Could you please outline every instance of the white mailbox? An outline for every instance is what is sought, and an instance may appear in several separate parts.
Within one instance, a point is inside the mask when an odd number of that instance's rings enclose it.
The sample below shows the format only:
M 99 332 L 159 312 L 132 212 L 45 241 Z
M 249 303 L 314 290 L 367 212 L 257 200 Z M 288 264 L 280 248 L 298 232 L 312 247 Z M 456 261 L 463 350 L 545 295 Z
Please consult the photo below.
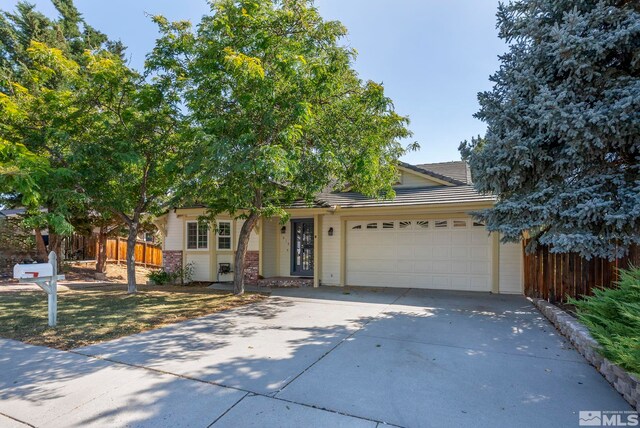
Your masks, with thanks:
M 32 264 L 16 264 L 14 267 L 14 271 L 13 273 L 14 279 L 24 279 L 48 277 L 53 277 L 53 268 L 52 264 L 48 263 L 36 263 Z
M 16 264 L 14 267 L 14 278 L 22 282 L 35 283 L 47 293 L 48 297 L 48 316 L 49 326 L 55 327 L 57 323 L 57 280 L 64 280 L 64 275 L 57 275 L 57 258 L 56 253 L 51 251 L 48 258 L 49 263 L 23 264 Z

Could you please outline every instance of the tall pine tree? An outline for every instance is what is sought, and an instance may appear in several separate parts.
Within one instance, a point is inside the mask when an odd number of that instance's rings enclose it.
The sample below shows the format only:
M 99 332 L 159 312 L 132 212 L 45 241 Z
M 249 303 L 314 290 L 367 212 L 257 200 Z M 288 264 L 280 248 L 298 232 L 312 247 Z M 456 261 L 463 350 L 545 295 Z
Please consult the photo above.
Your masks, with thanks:
M 499 231 L 506 240 L 518 240 L 528 231 L 534 243 L 550 244 L 557 253 L 575 251 L 588 258 L 595 256 L 614 258 L 623 255 L 631 244 L 640 243 L 640 2 L 620 0 L 595 1 L 543 0 L 521 0 L 502 4 L 497 13 L 500 37 L 509 43 L 509 51 L 501 57 L 501 68 L 491 77 L 494 89 L 479 94 L 480 110 L 475 116 L 488 124 L 487 136 L 461 143 L 462 156 L 470 162 L 476 187 L 481 191 L 499 195 L 496 206 L 480 214 L 492 231 Z

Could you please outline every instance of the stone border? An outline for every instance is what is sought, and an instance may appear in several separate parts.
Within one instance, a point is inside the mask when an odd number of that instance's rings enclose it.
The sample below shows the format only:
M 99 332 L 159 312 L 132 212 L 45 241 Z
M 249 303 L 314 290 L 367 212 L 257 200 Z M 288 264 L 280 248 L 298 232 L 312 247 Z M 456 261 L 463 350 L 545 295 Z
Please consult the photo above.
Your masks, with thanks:
M 604 358 L 598 351 L 599 345 L 584 325 L 561 309 L 543 299 L 528 298 L 541 313 L 552 322 L 561 333 L 568 338 L 571 343 L 606 379 L 631 405 L 636 411 L 640 412 L 640 380 L 617 365 Z

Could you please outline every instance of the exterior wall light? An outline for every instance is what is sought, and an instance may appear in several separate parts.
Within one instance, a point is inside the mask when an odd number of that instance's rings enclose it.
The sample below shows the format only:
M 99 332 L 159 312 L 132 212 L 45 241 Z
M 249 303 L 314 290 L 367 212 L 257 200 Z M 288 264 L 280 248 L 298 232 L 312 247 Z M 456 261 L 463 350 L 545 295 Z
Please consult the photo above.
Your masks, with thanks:
M 328 234 L 329 236 L 333 236 L 334 232 L 333 226 L 332 228 L 331 226 L 328 230 Z
M 281 235 L 282 234 L 285 234 L 286 232 L 286 226 L 282 226 L 280 230 Z

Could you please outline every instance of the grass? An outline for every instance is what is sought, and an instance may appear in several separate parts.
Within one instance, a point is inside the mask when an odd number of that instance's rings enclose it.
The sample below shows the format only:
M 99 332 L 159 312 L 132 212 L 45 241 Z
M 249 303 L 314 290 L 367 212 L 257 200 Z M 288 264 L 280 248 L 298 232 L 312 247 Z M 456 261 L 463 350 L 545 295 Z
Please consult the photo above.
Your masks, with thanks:
M 228 292 L 207 289 L 200 287 L 161 287 L 139 286 L 139 293 L 128 295 L 123 287 L 106 286 L 58 292 L 58 326 L 50 329 L 47 324 L 47 295 L 43 292 L 0 292 L 0 337 L 18 340 L 29 344 L 40 345 L 66 350 L 130 335 L 188 319 L 233 308 L 262 300 L 266 296 L 250 292 L 242 296 L 235 296 Z

